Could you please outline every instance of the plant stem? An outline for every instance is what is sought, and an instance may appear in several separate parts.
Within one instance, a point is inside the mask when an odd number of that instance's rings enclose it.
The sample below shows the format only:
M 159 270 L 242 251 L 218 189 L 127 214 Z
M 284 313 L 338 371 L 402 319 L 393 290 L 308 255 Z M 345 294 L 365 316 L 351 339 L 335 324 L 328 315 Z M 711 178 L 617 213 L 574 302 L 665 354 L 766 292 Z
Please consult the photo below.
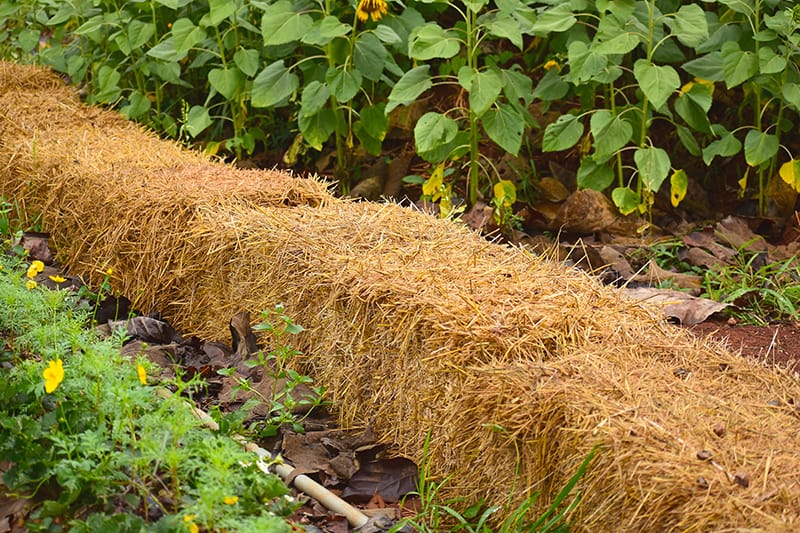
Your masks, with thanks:
M 468 202 L 469 206 L 473 206 L 477 202 L 478 190 L 479 168 L 478 118 L 470 106 L 468 113 L 469 129 L 470 157 L 467 184 L 468 194 Z M 465 21 L 466 21 L 467 53 L 467 58 L 468 66 L 473 75 L 477 74 L 476 46 L 477 36 L 477 27 L 476 14 L 471 8 L 467 7 Z

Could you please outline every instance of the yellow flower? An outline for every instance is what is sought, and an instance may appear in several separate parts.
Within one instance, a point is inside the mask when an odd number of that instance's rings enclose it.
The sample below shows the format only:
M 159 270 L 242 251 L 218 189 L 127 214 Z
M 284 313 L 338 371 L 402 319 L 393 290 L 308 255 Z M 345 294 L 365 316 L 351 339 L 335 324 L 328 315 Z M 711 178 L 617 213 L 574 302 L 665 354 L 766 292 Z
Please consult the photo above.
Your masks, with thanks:
M 226 496 L 223 501 L 227 505 L 233 505 L 237 503 L 238 501 L 238 496 Z
M 44 265 L 42 261 L 38 260 L 33 260 L 35 261 L 32 261 L 30 266 L 35 269 L 38 274 L 44 270 Z
M 54 282 L 58 284 L 62 283 L 66 281 L 66 279 L 59 275 L 54 275 L 56 276 L 49 276 L 49 279 Z
M 60 358 L 54 361 L 50 361 L 48 367 L 43 372 L 43 376 L 45 380 L 45 390 L 48 394 L 53 392 L 60 384 L 64 378 L 64 373 L 63 362 Z
M 357 17 L 362 23 L 367 21 L 370 16 L 373 21 L 378 21 L 383 15 L 387 14 L 387 4 L 385 0 L 360 0 L 356 12 Z
M 114 269 L 110 267 L 109 267 L 106 272 L 106 275 L 109 276 L 113 275 Z
M 26 275 L 28 278 L 35 278 L 38 273 L 32 265 L 30 266 L 29 266 L 27 270 Z
M 184 521 L 187 525 L 187 527 L 190 533 L 199 533 L 199 528 L 196 523 L 193 522 L 197 515 L 184 515 Z
M 146 375 L 146 371 L 142 364 L 138 363 L 140 364 L 137 364 L 137 372 L 139 380 L 143 386 L 147 384 Z
M 26 288 L 29 290 L 31 290 L 37 287 L 37 282 L 31 279 L 29 279 L 26 283 Z
M 561 68 L 557 61 L 551 59 L 544 64 L 543 67 L 546 70 L 550 70 L 554 68 L 560 71 L 562 69 Z

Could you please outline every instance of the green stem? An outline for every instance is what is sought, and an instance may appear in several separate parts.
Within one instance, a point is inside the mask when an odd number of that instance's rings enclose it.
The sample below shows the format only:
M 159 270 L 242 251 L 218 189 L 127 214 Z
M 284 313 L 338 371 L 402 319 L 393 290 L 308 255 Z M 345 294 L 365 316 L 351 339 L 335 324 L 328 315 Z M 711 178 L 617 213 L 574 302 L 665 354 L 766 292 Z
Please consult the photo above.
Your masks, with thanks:
M 479 157 L 478 118 L 470 107 L 468 112 L 469 132 L 470 156 L 467 187 L 468 189 L 468 204 L 471 206 L 477 202 L 479 174 Z M 469 7 L 466 11 L 467 56 L 468 66 L 473 74 L 477 73 L 476 48 L 477 33 L 476 14 Z

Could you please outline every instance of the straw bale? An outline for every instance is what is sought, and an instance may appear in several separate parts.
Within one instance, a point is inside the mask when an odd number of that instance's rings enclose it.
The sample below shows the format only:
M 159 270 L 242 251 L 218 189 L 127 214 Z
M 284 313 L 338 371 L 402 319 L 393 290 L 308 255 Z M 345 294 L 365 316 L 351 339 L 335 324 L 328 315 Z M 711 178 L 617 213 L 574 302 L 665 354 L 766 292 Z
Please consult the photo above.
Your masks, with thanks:
M 533 491 L 542 491 L 540 511 L 596 444 L 602 448 L 580 485 L 584 501 L 572 515 L 580 531 L 750 530 L 791 531 L 800 528 L 800 434 L 797 430 L 800 387 L 796 377 L 735 356 L 718 345 L 668 325 L 654 311 L 634 303 L 582 273 L 519 250 L 492 244 L 465 229 L 398 206 L 347 202 L 330 197 L 320 182 L 294 179 L 277 172 L 242 172 L 209 162 L 97 110 L 87 110 L 61 93 L 56 99 L 71 111 L 61 115 L 46 91 L 30 87 L 26 97 L 34 104 L 19 114 L 17 93 L 0 93 L 0 129 L 2 133 L 0 191 L 40 210 L 49 229 L 56 234 L 60 255 L 77 272 L 92 277 L 112 266 L 121 273 L 114 287 L 135 298 L 142 309 L 159 308 L 181 328 L 219 340 L 227 337 L 225 318 L 242 309 L 257 313 L 281 301 L 304 327 L 302 366 L 327 388 L 343 424 L 350 426 L 371 425 L 383 440 L 397 444 L 398 452 L 420 462 L 424 438 L 430 433 L 429 463 L 434 478 L 450 477 L 443 495 L 518 502 Z M 13 66 L 1 65 L 0 89 L 11 84 L 3 77 L 23 78 Z M 89 115 L 105 126 L 86 124 Z M 147 146 L 140 155 L 129 146 Z M 697 458 L 704 449 L 712 460 Z M 27 113 L 50 117 L 25 118 Z

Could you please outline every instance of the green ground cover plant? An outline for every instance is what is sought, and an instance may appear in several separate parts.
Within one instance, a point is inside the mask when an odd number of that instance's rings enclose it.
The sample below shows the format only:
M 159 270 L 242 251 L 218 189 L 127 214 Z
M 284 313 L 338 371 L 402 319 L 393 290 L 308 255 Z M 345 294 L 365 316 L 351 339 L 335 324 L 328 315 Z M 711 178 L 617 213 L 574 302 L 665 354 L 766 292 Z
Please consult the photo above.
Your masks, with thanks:
M 103 341 L 88 327 L 90 305 L 79 305 L 73 292 L 43 289 L 31 279 L 42 269 L 38 261 L 27 268 L 21 258 L 0 257 L 0 326 L 4 343 L 0 358 L 4 370 L 0 374 L 0 457 L 6 464 L 2 480 L 6 492 L 16 497 L 33 499 L 34 509 L 26 526 L 30 531 L 138 531 L 145 527 L 154 531 L 196 531 L 200 528 L 245 531 L 291 531 L 285 518 L 295 507 L 283 482 L 275 475 L 265 475 L 258 466 L 256 455 L 244 451 L 231 437 L 210 431 L 197 420 L 183 397 L 202 386 L 200 379 L 177 379 L 160 385 L 173 387 L 177 391 L 165 398 L 157 394 L 157 370 L 146 359 L 128 360 L 119 355 L 124 333 L 118 332 Z

